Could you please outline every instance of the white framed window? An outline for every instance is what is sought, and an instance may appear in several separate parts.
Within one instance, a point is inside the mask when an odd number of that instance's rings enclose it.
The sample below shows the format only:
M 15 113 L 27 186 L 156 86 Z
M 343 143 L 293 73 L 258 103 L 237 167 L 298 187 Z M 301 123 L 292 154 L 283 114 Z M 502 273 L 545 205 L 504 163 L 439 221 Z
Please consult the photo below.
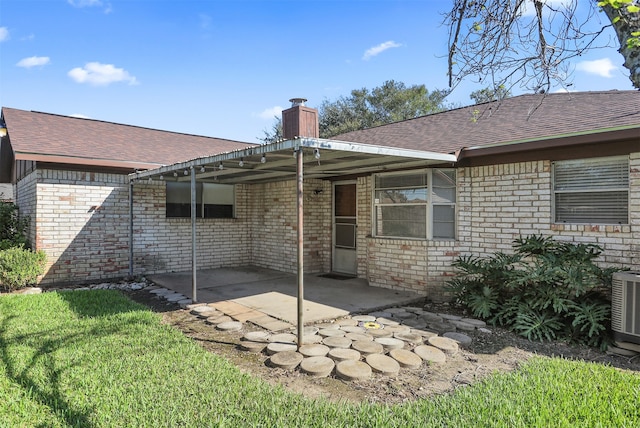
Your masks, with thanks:
M 455 239 L 456 231 L 456 171 L 452 169 L 429 169 L 417 171 L 398 173 L 374 174 L 374 195 L 373 200 L 374 236 L 383 237 L 427 239 Z
M 196 217 L 201 218 L 234 218 L 235 197 L 233 185 L 229 185 L 210 183 L 196 183 Z M 171 218 L 191 218 L 191 186 L 190 182 L 166 182 L 166 217 Z
M 559 223 L 592 224 L 628 224 L 629 198 L 629 160 L 627 156 L 615 156 L 598 158 L 560 161 L 553 163 L 554 222 Z

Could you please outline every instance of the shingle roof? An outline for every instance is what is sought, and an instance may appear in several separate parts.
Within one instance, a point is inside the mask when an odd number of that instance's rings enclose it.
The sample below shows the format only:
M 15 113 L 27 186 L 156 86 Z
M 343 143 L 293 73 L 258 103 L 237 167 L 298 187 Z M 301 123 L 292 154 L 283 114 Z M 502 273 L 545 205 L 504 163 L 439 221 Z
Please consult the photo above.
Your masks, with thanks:
M 527 140 L 544 139 L 549 137 L 583 133 L 622 127 L 637 126 L 640 139 L 640 91 L 582 92 L 523 95 L 498 101 L 460 108 L 359 131 L 351 132 L 332 137 L 337 140 L 447 153 L 452 153 L 465 147 L 474 147 Z
M 94 120 L 31 111 L 27 111 L 4 107 L 2 111 L 14 153 L 34 155 L 50 155 L 73 158 L 96 159 L 112 163 L 124 162 L 165 165 L 244 148 L 255 145 L 250 143 L 171 132 Z

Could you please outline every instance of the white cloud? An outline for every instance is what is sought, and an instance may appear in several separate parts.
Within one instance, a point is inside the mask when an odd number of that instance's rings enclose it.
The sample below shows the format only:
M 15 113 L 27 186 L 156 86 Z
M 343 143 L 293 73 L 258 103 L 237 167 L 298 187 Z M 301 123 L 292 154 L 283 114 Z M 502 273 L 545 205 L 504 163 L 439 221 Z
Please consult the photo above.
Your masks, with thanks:
M 609 78 L 614 76 L 610 73 L 619 68 L 613 64 L 609 58 L 603 58 L 598 60 L 588 61 L 583 61 L 576 64 L 576 70 L 583 71 L 587 73 L 599 75 L 599 76 Z
M 9 30 L 6 28 L 8 27 L 0 27 L 0 42 L 5 41 L 9 39 Z
M 107 14 L 111 13 L 112 9 L 111 3 L 105 3 L 100 0 L 67 0 L 68 4 L 72 6 L 77 8 L 94 7 L 104 7 L 104 13 Z
M 258 117 L 264 119 L 272 119 L 275 117 L 279 117 L 284 109 L 283 107 L 279 106 L 274 106 L 269 108 L 268 108 L 257 114 Z
M 364 60 L 368 60 L 373 57 L 378 55 L 383 52 L 389 49 L 394 48 L 401 47 L 402 45 L 393 41 L 388 41 L 375 46 L 370 48 L 366 50 L 362 58 Z
M 43 66 L 50 63 L 50 58 L 48 57 L 43 57 L 31 56 L 33 57 L 24 58 L 21 60 L 16 64 L 18 67 L 31 68 L 37 66 Z
M 76 67 L 68 72 L 68 76 L 78 83 L 88 83 L 97 86 L 105 86 L 117 82 L 126 82 L 130 85 L 134 85 L 138 83 L 137 79 L 122 68 L 117 68 L 111 64 L 103 64 L 96 62 L 91 62 L 82 67 Z

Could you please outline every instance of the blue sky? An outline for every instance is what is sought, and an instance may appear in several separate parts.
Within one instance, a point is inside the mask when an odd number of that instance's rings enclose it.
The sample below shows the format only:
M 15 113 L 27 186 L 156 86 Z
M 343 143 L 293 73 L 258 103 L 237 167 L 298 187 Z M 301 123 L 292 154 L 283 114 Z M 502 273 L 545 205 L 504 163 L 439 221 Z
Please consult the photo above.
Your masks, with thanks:
M 447 29 L 441 25 L 442 15 L 451 5 L 451 0 L 355 0 L 349 1 L 327 0 L 234 0 L 180 0 L 1 0 L 0 5 L 0 106 L 84 117 L 153 128 L 253 142 L 272 126 L 274 114 L 289 106 L 289 98 L 305 97 L 312 108 L 325 99 L 333 100 L 357 88 L 373 88 L 391 79 L 408 84 L 424 84 L 430 90 L 447 88 L 446 71 Z M 622 58 L 613 48 L 591 52 L 575 64 L 573 90 L 632 89 Z M 484 86 L 465 81 L 446 100 L 458 105 L 470 105 L 469 93 Z

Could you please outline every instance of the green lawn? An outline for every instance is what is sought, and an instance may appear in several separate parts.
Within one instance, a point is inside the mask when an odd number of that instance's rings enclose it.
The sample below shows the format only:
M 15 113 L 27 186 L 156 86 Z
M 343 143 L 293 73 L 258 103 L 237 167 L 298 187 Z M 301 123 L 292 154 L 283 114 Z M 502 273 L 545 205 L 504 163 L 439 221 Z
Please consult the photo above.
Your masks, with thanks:
M 218 427 L 380 427 L 443 426 L 459 427 L 498 426 L 512 427 L 567 426 L 640 427 L 640 375 L 625 373 L 600 365 L 536 357 L 515 373 L 496 375 L 482 383 L 459 390 L 454 394 L 398 406 L 336 404 L 320 400 L 312 400 L 269 385 L 238 370 L 224 359 L 207 352 L 176 330 L 161 324 L 159 316 L 114 291 L 101 290 L 31 295 L 7 295 L 0 297 L 0 427 Z

